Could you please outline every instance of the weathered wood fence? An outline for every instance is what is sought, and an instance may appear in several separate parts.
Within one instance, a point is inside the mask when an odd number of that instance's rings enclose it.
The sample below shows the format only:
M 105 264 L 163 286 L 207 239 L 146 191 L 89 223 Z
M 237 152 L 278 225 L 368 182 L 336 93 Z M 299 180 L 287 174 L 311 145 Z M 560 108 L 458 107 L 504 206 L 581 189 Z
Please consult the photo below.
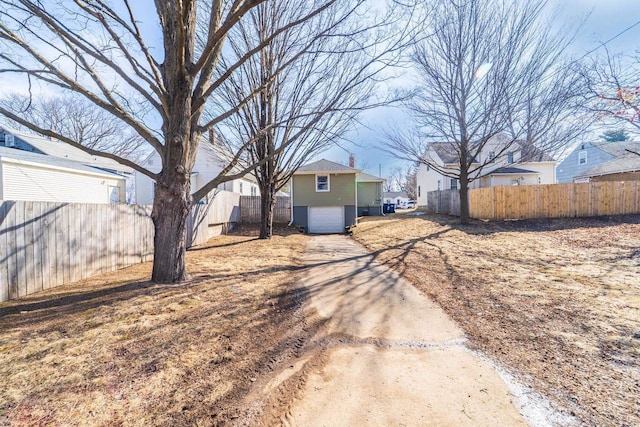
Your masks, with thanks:
M 134 205 L 78 204 L 14 201 L 0 201 L 0 301 L 22 297 L 26 295 L 114 270 L 151 259 L 153 252 L 153 227 L 150 217 L 151 207 Z
M 240 203 L 241 223 L 255 223 L 260 222 L 261 214 L 261 209 L 260 196 L 240 196 Z M 290 198 L 286 196 L 276 196 L 276 205 L 274 209 L 274 223 L 288 223 L 291 219 L 291 215 Z
M 495 220 L 537 218 L 580 217 L 631 214 L 640 213 L 640 181 L 628 181 L 626 182 L 601 182 L 536 185 L 491 187 L 469 190 L 470 214 L 471 218 Z
M 19 298 L 30 294 L 129 266 L 138 263 L 152 260 L 154 230 L 151 218 L 151 206 L 133 205 L 83 204 L 12 201 L 0 201 L 0 301 Z M 205 243 L 210 237 L 224 233 L 239 221 L 239 194 L 218 190 L 207 197 L 206 203 L 194 206 L 188 221 L 187 234 L 188 246 Z
M 208 195 L 204 203 L 199 204 L 193 207 L 191 216 L 189 218 L 187 229 L 187 240 L 190 246 L 204 244 L 212 237 L 226 233 L 232 229 L 234 225 L 240 221 L 240 194 L 227 191 L 215 190 Z
M 458 216 L 460 215 L 460 196 L 458 190 L 442 190 L 440 191 L 432 191 L 427 193 L 427 206 L 429 210 L 435 213 L 448 214 Z

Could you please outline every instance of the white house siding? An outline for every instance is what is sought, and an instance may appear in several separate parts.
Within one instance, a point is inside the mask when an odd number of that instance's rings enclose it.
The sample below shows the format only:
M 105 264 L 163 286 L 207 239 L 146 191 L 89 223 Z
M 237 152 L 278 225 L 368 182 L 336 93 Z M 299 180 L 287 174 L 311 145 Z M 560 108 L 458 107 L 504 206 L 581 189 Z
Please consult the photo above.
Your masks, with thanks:
M 215 154 L 207 152 L 207 148 L 200 147 L 192 173 L 191 180 L 192 193 L 196 191 L 218 176 L 224 166 L 220 161 L 216 160 Z M 155 187 L 152 179 L 138 172 L 135 173 L 136 199 L 136 204 L 149 205 L 153 203 Z M 254 187 L 255 195 L 259 195 L 257 184 L 246 178 L 239 179 L 223 183 L 218 186 L 218 190 L 224 190 L 248 196 L 252 194 L 251 187 Z M 154 152 L 144 163 L 144 167 L 155 173 L 159 172 L 161 168 L 160 155 Z M 241 187 L 240 182 L 242 182 L 242 190 Z
M 92 173 L 57 167 L 2 158 L 2 188 L 0 200 L 14 200 L 83 203 L 110 203 L 113 194 L 117 194 L 117 203 L 124 203 L 126 194 L 125 179 L 110 174 Z
M 539 173 L 540 182 L 535 182 L 535 184 L 556 184 L 556 162 L 526 162 L 515 166 L 524 169 L 534 171 Z

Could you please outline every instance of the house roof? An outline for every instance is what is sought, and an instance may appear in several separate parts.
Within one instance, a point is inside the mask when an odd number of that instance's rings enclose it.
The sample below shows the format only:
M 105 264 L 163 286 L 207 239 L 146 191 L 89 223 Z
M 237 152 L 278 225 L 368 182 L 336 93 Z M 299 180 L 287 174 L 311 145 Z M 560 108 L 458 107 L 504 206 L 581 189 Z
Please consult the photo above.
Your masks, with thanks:
M 459 161 L 459 155 L 456 148 L 455 144 L 447 142 L 435 142 L 429 144 L 429 147 L 433 149 L 440 159 L 446 164 L 457 164 Z
M 523 141 L 519 140 L 512 143 L 509 151 L 521 150 L 521 157 L 520 162 L 551 162 L 555 161 L 550 155 L 538 148 L 530 144 L 524 144 Z M 441 160 L 446 164 L 459 164 L 459 155 L 456 144 L 448 142 L 437 142 L 428 144 L 436 153 Z
M 499 174 L 505 175 L 514 174 L 538 174 L 539 172 L 534 171 L 521 168 L 513 167 L 501 167 L 486 173 L 482 176 L 487 176 Z
M 45 165 L 58 168 L 71 169 L 78 172 L 82 172 L 112 178 L 125 179 L 120 175 L 108 172 L 98 168 L 89 166 L 79 162 L 67 159 L 42 154 L 34 153 L 18 149 L 0 146 L 0 159 L 11 159 L 19 162 L 34 163 Z
M 521 157 L 520 162 L 554 162 L 555 159 L 545 152 L 531 144 L 526 144 L 526 145 L 521 142 L 515 142 L 521 150 Z
M 630 154 L 628 150 L 640 152 L 640 141 L 617 141 L 615 142 L 598 142 L 592 143 L 592 145 L 612 155 L 617 158 L 627 157 Z
M 93 155 L 70 145 L 64 142 L 31 134 L 8 127 L 2 124 L 0 128 L 7 133 L 14 135 L 43 153 L 47 155 L 79 162 L 99 168 L 117 171 L 127 173 L 132 173 L 134 169 L 123 165 L 111 159 L 105 157 Z
M 369 174 L 363 172 L 358 175 L 356 179 L 357 182 L 382 182 L 386 181 L 386 179 Z
M 359 174 L 360 170 L 343 165 L 335 162 L 329 161 L 325 159 L 322 159 L 315 162 L 301 166 L 294 174 L 304 174 L 327 173 L 350 173 Z
M 409 199 L 409 197 L 405 191 L 400 191 L 398 192 L 384 192 L 383 195 L 384 198 L 390 198 L 394 199 L 399 198 L 405 198 Z
M 640 155 L 635 153 L 640 153 L 640 142 L 632 141 L 627 141 L 623 142 L 611 142 L 600 145 L 595 145 L 611 154 L 617 157 L 603 163 L 597 165 L 580 174 L 575 178 L 582 178 L 620 173 L 640 171 Z

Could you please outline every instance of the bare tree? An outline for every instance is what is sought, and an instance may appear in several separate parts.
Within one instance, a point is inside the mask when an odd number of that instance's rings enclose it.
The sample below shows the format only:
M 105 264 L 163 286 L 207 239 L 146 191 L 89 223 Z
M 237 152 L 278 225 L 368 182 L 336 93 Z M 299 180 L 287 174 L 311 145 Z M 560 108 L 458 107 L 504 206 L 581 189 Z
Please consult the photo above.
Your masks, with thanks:
M 516 2 L 501 0 L 451 0 L 436 3 L 425 25 L 426 37 L 412 52 L 411 58 L 416 70 L 416 94 L 406 106 L 415 121 L 415 127 L 390 130 L 386 149 L 397 157 L 424 164 L 444 175 L 460 181 L 461 222 L 466 223 L 469 217 L 468 193 L 469 183 L 478 177 L 483 168 L 508 154 L 515 143 L 549 150 L 563 145 L 581 131 L 582 126 L 569 121 L 575 113 L 573 106 L 578 80 L 575 74 L 565 72 L 562 55 L 571 38 L 553 31 L 542 19 L 546 1 Z M 434 144 L 440 144 L 453 154 L 459 167 L 449 168 L 440 163 L 429 147 Z M 490 148 L 495 157 L 482 156 Z
M 589 58 L 580 70 L 586 89 L 584 93 L 583 106 L 605 125 L 617 125 L 623 124 L 632 126 L 636 131 L 640 131 L 640 51 L 634 55 L 614 54 L 605 49 L 603 54 Z
M 59 1 L 0 0 L 0 73 L 22 75 L 27 84 L 37 83 L 54 91 L 78 94 L 132 128 L 151 148 L 159 153 L 162 163 L 161 172 L 155 173 L 126 157 L 86 147 L 58 132 L 40 127 L 25 120 L 19 112 L 0 105 L 0 113 L 36 132 L 56 138 L 87 152 L 111 158 L 153 179 L 156 187 L 152 216 L 155 231 L 152 281 L 171 282 L 185 279 L 186 223 L 193 201 L 198 200 L 221 183 L 244 175 L 260 165 L 239 166 L 239 161 L 255 140 L 248 140 L 234 152 L 220 175 L 192 195 L 190 185 L 190 177 L 202 135 L 234 115 L 259 92 L 260 88 L 246 98 L 213 116 L 203 116 L 227 79 L 279 34 L 324 12 L 339 0 L 319 0 L 295 21 L 284 22 L 233 61 L 223 61 L 226 52 L 223 46 L 230 32 L 249 11 L 265 0 L 180 0 L 155 1 L 155 14 L 149 14 L 148 4 L 122 0 L 116 5 L 104 0 Z M 138 14 L 160 29 L 162 46 L 152 46 L 154 38 L 141 29 Z
M 276 193 L 287 183 L 297 168 L 314 156 L 339 141 L 355 123 L 354 118 L 362 111 L 390 101 L 376 90 L 376 83 L 385 78 L 382 73 L 397 57 L 396 52 L 410 40 L 408 26 L 398 26 L 397 21 L 405 16 L 397 11 L 397 5 L 383 13 L 366 14 L 371 2 L 364 0 L 334 3 L 323 13 L 294 28 L 290 28 L 271 39 L 259 53 L 244 63 L 237 73 L 227 80 L 219 105 L 228 108 L 248 98 L 251 93 L 259 91 L 258 96 L 245 103 L 224 133 L 233 153 L 246 140 L 255 140 L 248 150 L 247 164 L 260 164 L 253 173 L 259 185 L 261 196 L 261 218 L 260 239 L 271 238 Z M 229 46 L 237 59 L 252 46 L 263 43 L 277 29 L 310 13 L 314 6 L 310 3 L 292 3 L 285 0 L 273 0 L 257 7 L 249 13 L 249 19 L 239 24 L 229 36 Z
M 395 167 L 388 175 L 384 186 L 386 192 L 397 191 L 404 191 L 410 199 L 416 199 L 417 192 L 416 179 L 416 165 L 411 165 L 406 167 Z
M 31 99 L 27 96 L 13 95 L 2 100 L 3 104 L 11 111 L 22 112 L 22 118 L 40 128 L 47 129 L 66 136 L 82 146 L 95 150 L 110 153 L 136 161 L 143 153 L 141 148 L 145 145 L 145 141 L 127 125 L 108 112 L 89 101 L 76 95 L 57 96 L 49 98 Z M 27 128 L 18 122 L 17 127 Z

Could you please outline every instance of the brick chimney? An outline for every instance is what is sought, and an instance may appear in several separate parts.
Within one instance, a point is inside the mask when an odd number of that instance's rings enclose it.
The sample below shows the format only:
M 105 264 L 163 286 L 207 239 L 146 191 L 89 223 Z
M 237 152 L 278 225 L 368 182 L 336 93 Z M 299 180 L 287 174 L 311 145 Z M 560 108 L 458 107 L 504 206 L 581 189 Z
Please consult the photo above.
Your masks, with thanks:
M 349 159 L 349 167 L 354 168 L 355 168 L 355 158 L 353 154 L 350 154 Z

